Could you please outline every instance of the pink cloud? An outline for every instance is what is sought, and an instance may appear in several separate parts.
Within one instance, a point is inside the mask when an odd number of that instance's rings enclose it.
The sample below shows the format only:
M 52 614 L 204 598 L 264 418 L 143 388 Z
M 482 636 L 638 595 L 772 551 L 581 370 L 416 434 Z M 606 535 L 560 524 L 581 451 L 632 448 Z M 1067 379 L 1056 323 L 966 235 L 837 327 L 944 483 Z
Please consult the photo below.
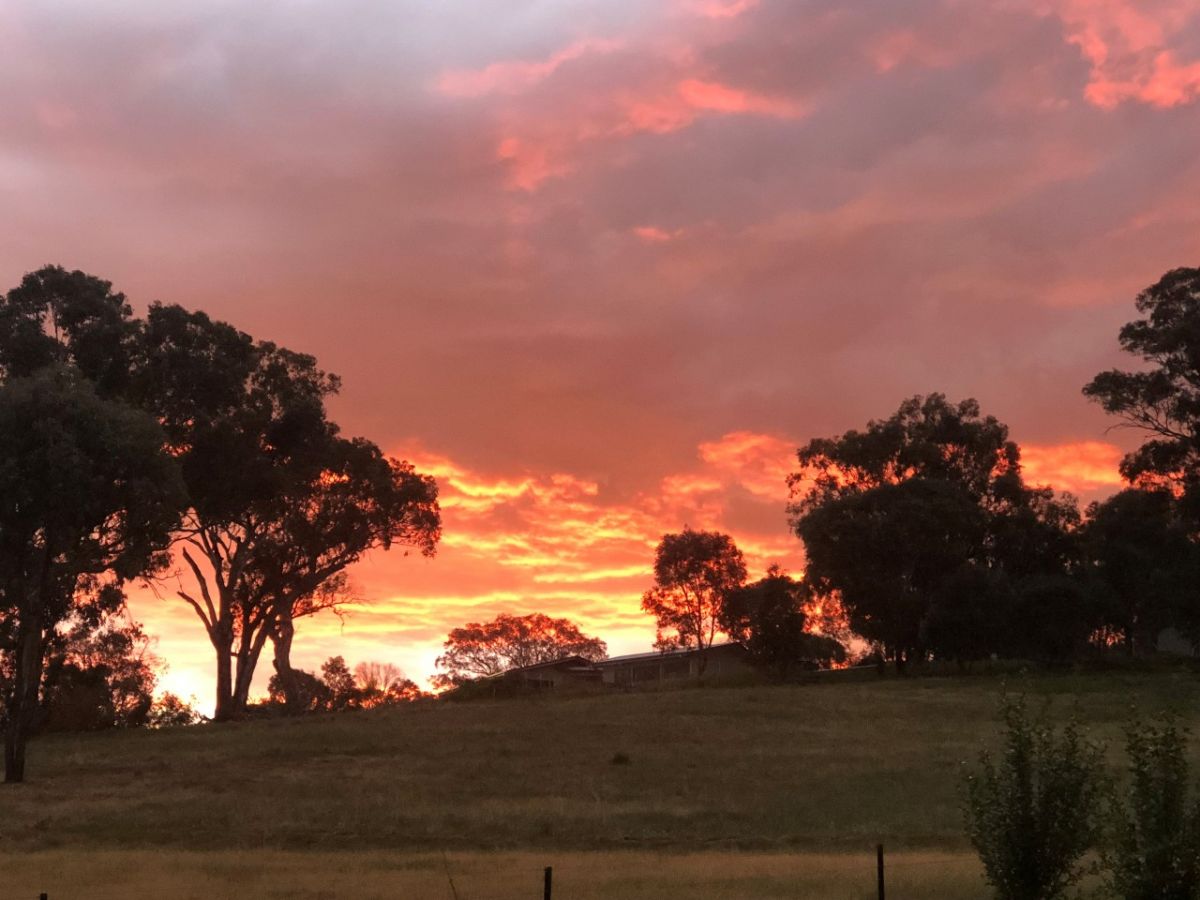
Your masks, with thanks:
M 495 93 L 517 93 L 530 89 L 556 72 L 562 65 L 590 54 L 608 53 L 620 48 L 621 42 L 612 40 L 587 39 L 576 41 L 541 60 L 508 60 L 496 62 L 479 69 L 460 69 L 443 72 L 436 80 L 436 88 L 443 94 L 453 97 L 477 97 Z
M 759 5 L 759 0 L 689 0 L 685 7 L 690 11 L 698 15 L 712 19 L 731 19 L 737 17 Z
M 668 231 L 656 226 L 648 225 L 634 227 L 631 232 L 643 241 L 650 243 L 663 243 L 672 241 L 681 234 L 681 230 Z
M 1200 11 L 1191 0 L 1051 0 L 1044 9 L 1058 16 L 1064 24 L 1069 41 L 1078 47 L 1090 66 L 1090 78 L 1084 93 L 1088 101 L 1102 108 L 1110 109 L 1125 101 L 1132 100 L 1163 108 L 1186 104 L 1200 97 L 1200 59 L 1181 60 L 1179 50 L 1172 46 L 1185 28 L 1200 21 Z

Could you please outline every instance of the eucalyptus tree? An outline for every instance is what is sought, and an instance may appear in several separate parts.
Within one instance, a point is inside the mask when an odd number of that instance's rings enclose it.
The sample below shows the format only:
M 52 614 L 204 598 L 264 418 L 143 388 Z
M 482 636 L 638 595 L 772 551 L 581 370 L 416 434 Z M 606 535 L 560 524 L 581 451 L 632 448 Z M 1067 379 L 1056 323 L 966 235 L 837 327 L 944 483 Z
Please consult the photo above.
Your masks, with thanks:
M 0 673 L 6 782 L 18 782 L 24 779 L 27 741 L 37 726 L 47 653 L 58 627 L 82 606 L 102 615 L 120 607 L 122 583 L 167 564 L 166 550 L 186 497 L 176 461 L 164 451 L 164 434 L 151 417 L 124 404 L 98 397 L 88 382 L 71 369 L 49 365 L 30 377 L 9 378 L 0 388 Z
M 106 396 L 122 399 L 152 415 L 163 429 L 164 446 L 180 467 L 186 488 L 185 514 L 174 538 L 178 568 L 173 593 L 197 614 L 213 647 L 216 665 L 216 719 L 230 719 L 244 711 L 257 662 L 267 641 L 276 639 L 276 663 L 288 672 L 293 620 L 352 600 L 344 590 L 344 570 L 370 549 L 401 544 L 431 555 L 441 534 L 435 483 L 361 438 L 344 439 L 326 412 L 326 399 L 340 390 L 339 378 L 322 370 L 314 358 L 250 336 L 201 312 L 155 302 L 139 320 L 123 297 L 102 279 L 52 266 L 27 275 L 0 306 L 0 375 L 24 375 L 56 363 L 70 362 Z

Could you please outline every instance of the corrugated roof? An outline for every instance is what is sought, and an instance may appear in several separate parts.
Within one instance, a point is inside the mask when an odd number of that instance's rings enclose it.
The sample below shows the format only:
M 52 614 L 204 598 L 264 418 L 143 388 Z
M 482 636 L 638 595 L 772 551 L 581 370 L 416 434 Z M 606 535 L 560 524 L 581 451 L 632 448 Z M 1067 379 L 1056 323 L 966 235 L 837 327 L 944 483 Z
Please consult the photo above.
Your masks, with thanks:
M 665 659 L 685 657 L 698 653 L 697 649 L 678 649 L 667 651 L 655 651 L 611 657 L 594 664 L 600 667 L 608 665 L 644 660 Z M 718 650 L 730 647 L 741 647 L 736 642 L 728 642 L 712 645 L 708 650 Z

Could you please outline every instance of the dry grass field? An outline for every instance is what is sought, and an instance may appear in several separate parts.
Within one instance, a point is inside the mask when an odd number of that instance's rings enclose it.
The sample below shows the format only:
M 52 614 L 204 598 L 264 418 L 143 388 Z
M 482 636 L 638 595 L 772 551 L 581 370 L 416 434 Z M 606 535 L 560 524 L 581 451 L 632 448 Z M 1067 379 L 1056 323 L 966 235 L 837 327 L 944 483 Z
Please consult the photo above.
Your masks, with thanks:
M 958 791 L 961 765 L 995 737 L 995 711 L 1004 683 L 996 676 L 875 681 L 782 687 L 708 688 L 631 695 L 423 705 L 405 709 L 166 731 L 47 737 L 35 742 L 28 784 L 0 788 L 0 896 L 105 897 L 451 897 L 448 872 L 461 900 L 539 896 L 542 865 L 555 865 L 558 898 L 871 897 L 874 843 L 882 840 L 891 852 L 890 897 L 981 897 L 978 869 L 964 841 Z M 1200 719 L 1200 678 L 1184 673 L 1009 678 L 1007 688 L 1050 703 L 1054 717 L 1077 716 L 1119 756 L 1120 731 L 1135 706 L 1148 713 L 1168 706 Z

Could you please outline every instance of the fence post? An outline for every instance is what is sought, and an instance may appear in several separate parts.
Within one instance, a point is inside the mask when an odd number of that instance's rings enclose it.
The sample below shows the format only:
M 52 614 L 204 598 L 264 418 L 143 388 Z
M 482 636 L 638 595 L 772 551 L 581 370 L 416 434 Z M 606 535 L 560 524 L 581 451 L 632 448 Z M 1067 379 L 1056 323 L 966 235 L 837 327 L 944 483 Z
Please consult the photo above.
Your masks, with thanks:
M 884 846 L 881 844 L 877 844 L 877 880 L 878 900 L 885 900 L 885 880 L 884 857 Z
M 553 871 L 551 865 L 544 868 L 544 900 L 552 900 L 552 873 Z

